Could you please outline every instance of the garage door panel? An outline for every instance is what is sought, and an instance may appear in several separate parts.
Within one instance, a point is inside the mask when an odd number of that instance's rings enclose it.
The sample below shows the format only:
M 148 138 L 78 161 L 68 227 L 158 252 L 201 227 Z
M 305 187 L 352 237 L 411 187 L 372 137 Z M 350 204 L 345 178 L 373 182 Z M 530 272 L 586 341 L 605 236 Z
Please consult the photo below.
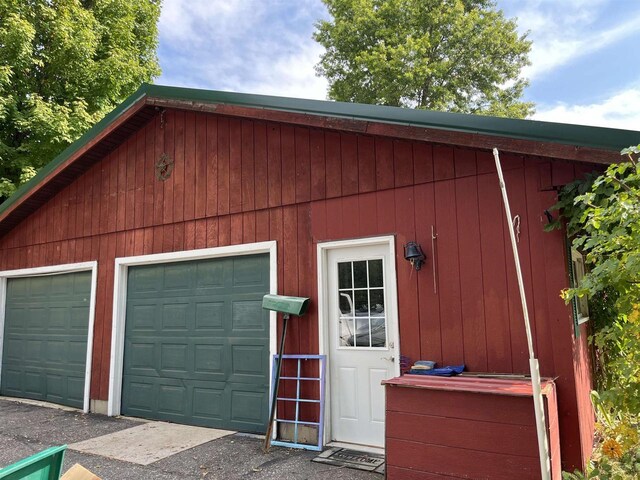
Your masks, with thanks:
M 27 370 L 22 372 L 24 378 L 23 389 L 24 387 L 24 392 L 33 396 L 33 398 L 39 399 L 43 399 L 45 395 L 42 387 L 45 382 L 46 376 L 40 371 L 29 371 Z
M 83 378 L 77 377 L 66 377 L 67 393 L 68 398 L 73 401 L 78 405 L 82 405 L 84 396 L 84 387 L 85 383 Z
M 51 282 L 52 276 L 45 276 L 41 277 L 36 277 L 30 278 L 28 284 L 29 297 L 33 299 L 44 299 L 49 297 L 52 293 L 51 288 Z M 14 282 L 18 284 L 18 281 Z
M 21 333 L 27 329 L 27 315 L 28 309 L 22 307 L 18 307 L 12 306 L 7 305 L 5 309 L 5 333 Z
M 46 375 L 47 389 L 47 394 L 51 399 L 59 401 L 63 399 L 65 391 L 67 390 L 66 385 L 66 378 L 61 375 L 51 374 Z
M 48 362 L 61 363 L 65 362 L 66 354 L 66 342 L 63 340 L 56 340 L 49 338 L 46 344 L 46 357 Z
M 167 302 L 161 307 L 162 329 L 165 330 L 169 329 L 172 330 L 185 330 L 189 327 L 188 322 L 191 313 L 191 309 L 189 303 L 184 303 L 180 302 L 172 303 Z
M 269 383 L 269 314 L 261 308 L 262 296 L 269 291 L 268 255 L 240 257 L 139 267 L 130 267 L 128 281 L 122 409 L 123 414 L 219 428 L 239 428 L 246 431 L 261 432 L 265 430 Z M 232 412 L 233 397 L 242 392 L 251 393 L 240 404 L 258 408 L 258 414 L 250 414 L 245 418 Z M 162 288 L 156 292 L 136 286 L 137 279 L 142 278 L 146 285 L 158 284 L 152 276 L 161 278 Z M 146 395 L 153 395 L 155 402 L 141 400 Z M 146 271 L 144 275 L 139 275 L 137 269 Z
M 49 320 L 47 326 L 50 329 L 67 329 L 71 326 L 70 317 L 70 312 L 68 308 L 62 307 L 52 307 L 49 311 Z
M 212 288 L 219 289 L 225 287 L 225 277 L 229 274 L 224 271 L 229 269 L 229 261 L 220 261 L 218 262 L 202 262 L 197 264 L 196 269 L 196 284 L 198 289 L 203 289 Z
M 233 262 L 233 287 L 246 286 L 257 286 L 267 283 L 266 274 L 268 277 L 268 270 L 265 271 L 262 267 L 264 263 L 262 258 L 245 257 L 243 258 L 236 258 Z
M 83 404 L 91 280 L 91 272 L 79 272 L 68 274 L 8 279 L 5 316 L 5 334 L 0 389 L 1 394 L 51 401 L 80 408 Z
M 87 305 L 75 305 L 71 307 L 69 318 L 69 325 L 72 330 L 82 330 L 87 329 L 88 324 Z M 88 297 L 86 301 L 88 302 Z
M 155 401 L 157 397 L 154 391 L 156 389 L 154 384 L 148 382 L 146 378 L 143 378 L 142 381 L 136 381 L 135 377 L 125 379 L 123 386 L 123 401 L 127 406 L 130 414 L 140 414 L 145 415 L 149 414 L 155 410 Z
M 268 362 L 269 354 L 268 347 L 264 345 L 254 345 L 246 344 L 246 341 L 241 344 L 239 339 L 234 339 L 235 344 L 231 346 L 231 374 L 230 381 L 234 382 L 263 383 L 268 374 Z
M 193 290 L 194 274 L 195 265 L 190 262 L 180 263 L 172 264 L 168 267 L 163 269 L 163 294 L 184 294 L 185 291 L 189 292 Z
M 74 280 L 72 276 L 64 275 L 60 275 L 55 278 L 51 277 L 47 279 L 48 281 L 42 286 L 46 289 L 43 293 L 47 294 L 51 294 L 57 296 L 63 296 L 75 293 L 75 284 Z
M 38 333 L 46 329 L 48 322 L 48 310 L 45 308 L 28 308 L 22 313 L 25 315 L 24 319 L 27 329 Z
M 214 420 L 223 421 L 226 402 L 225 401 L 224 389 L 218 389 L 198 387 L 194 386 L 192 400 L 192 412 L 194 419 L 200 419 L 200 421 Z
M 225 348 L 223 344 L 218 345 L 206 344 L 194 344 L 194 374 L 212 375 L 225 375 L 225 369 L 226 367 L 224 359 Z
M 237 424 L 255 425 L 260 424 L 264 421 L 264 416 L 265 412 L 263 406 L 266 400 L 266 392 L 262 391 L 252 391 L 243 386 L 232 388 L 231 395 L 231 420 Z
M 140 370 L 150 370 L 155 372 L 158 364 L 156 357 L 156 344 L 151 338 L 148 342 L 138 341 L 128 341 L 126 347 L 128 353 L 127 362 L 128 363 L 127 368 L 131 370 L 133 375 L 139 375 L 143 374 L 151 376 L 152 372 L 140 372 Z
M 187 400 L 187 387 L 184 385 L 159 385 L 158 392 L 158 412 L 160 415 L 165 414 L 185 416 L 186 414 Z
M 128 316 L 130 319 L 130 325 L 128 321 L 127 327 L 131 329 L 131 331 L 146 330 L 155 330 L 155 319 L 157 318 L 158 306 L 157 304 L 153 304 L 143 303 L 139 304 L 132 301 L 128 306 L 132 313 Z
M 5 336 L 3 356 L 5 365 L 9 364 L 9 365 L 15 362 L 19 362 L 23 354 L 25 347 L 25 343 L 23 339 L 14 335 L 9 334 Z M 5 368 L 9 368 L 3 366 L 3 377 Z
M 23 377 L 23 370 L 17 370 L 3 365 L 2 376 L 2 391 L 4 395 L 12 396 L 16 396 L 24 390 Z
M 263 312 L 261 298 L 257 299 L 234 301 L 232 303 L 232 330 L 255 330 L 264 332 L 268 328 L 268 324 L 265 320 L 265 315 Z
M 39 359 L 45 358 L 45 349 L 43 349 L 43 340 L 27 339 L 25 345 L 25 349 L 23 353 L 27 358 L 37 362 L 39 361 Z
M 161 270 L 162 267 L 158 266 L 147 266 L 143 268 L 132 269 L 129 274 L 128 290 L 130 295 L 135 294 L 138 296 L 145 293 L 149 293 L 153 294 L 162 291 L 162 276 L 158 274 Z
M 221 301 L 214 302 L 204 301 L 198 301 L 195 306 L 195 328 L 199 331 L 206 331 L 208 330 L 219 333 L 224 330 L 225 322 L 225 302 Z
M 170 375 L 173 374 L 183 374 L 188 373 L 189 355 L 188 345 L 184 344 L 176 344 L 164 343 L 160 345 L 161 358 L 160 362 L 162 373 Z

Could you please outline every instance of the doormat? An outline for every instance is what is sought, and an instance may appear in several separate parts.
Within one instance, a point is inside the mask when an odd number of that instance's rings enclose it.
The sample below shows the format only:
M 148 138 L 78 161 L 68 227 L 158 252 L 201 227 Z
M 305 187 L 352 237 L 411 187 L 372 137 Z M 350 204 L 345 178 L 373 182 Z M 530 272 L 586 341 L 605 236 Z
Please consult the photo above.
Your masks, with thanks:
M 337 466 L 350 468 L 384 474 L 385 472 L 385 461 L 383 455 L 376 454 L 341 448 L 329 448 L 313 459 L 312 461 Z

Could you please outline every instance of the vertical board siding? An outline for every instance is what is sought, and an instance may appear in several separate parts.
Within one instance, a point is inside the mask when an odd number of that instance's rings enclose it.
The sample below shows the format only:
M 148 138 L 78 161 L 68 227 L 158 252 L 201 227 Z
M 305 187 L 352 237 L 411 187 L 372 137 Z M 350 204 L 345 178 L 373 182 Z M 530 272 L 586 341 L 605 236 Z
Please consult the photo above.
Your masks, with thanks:
M 463 347 L 465 363 L 468 369 L 472 371 L 486 371 L 488 367 L 487 358 L 487 333 L 484 312 L 483 281 L 483 267 L 482 256 L 479 251 L 480 241 L 480 212 L 478 208 L 478 190 L 477 179 L 475 175 L 459 179 L 456 183 L 456 216 L 458 220 L 458 247 L 461 313 L 463 321 Z
M 267 142 L 267 132 L 265 123 L 260 122 L 255 124 L 254 133 L 254 149 L 255 201 L 255 210 L 261 210 L 268 207 L 268 165 Z
M 183 184 L 184 192 L 183 217 L 185 221 L 192 220 L 195 215 L 195 205 L 196 179 L 198 171 L 196 169 L 196 160 L 201 160 L 196 157 L 196 133 L 195 112 L 186 112 L 185 118 L 184 149 L 183 147 L 184 157 L 184 171 Z
M 460 279 L 460 272 L 461 268 L 458 255 L 458 229 L 456 211 L 456 182 L 452 180 L 435 183 L 436 230 L 438 235 L 438 248 L 437 257 L 439 269 L 438 281 L 440 292 L 439 296 L 440 310 L 443 314 L 441 325 L 442 362 L 446 365 L 455 365 L 464 363 L 464 330 L 461 310 Z M 466 231 L 467 225 L 463 225 L 462 236 Z
M 529 251 L 528 231 L 526 219 L 526 191 L 523 167 L 515 170 L 506 170 L 504 174 L 505 182 L 508 186 L 508 193 L 513 219 L 518 251 L 520 255 L 520 262 L 527 299 L 527 306 L 529 311 L 533 311 L 532 294 L 530 287 L 531 283 L 531 269 Z M 507 266 L 507 273 L 512 360 L 514 371 L 525 372 L 529 369 L 526 333 L 523 327 L 524 321 L 515 265 L 508 226 L 506 220 L 503 228 L 505 235 L 505 262 Z M 504 156 L 506 163 L 518 161 L 509 156 Z M 535 338 L 535 322 L 532 326 L 532 334 Z
M 308 128 L 295 127 L 295 171 L 296 175 L 295 186 L 295 203 L 301 203 L 308 202 L 310 199 L 311 179 L 310 164 L 310 134 Z
M 478 206 L 480 213 L 480 252 L 483 263 L 487 267 L 483 269 L 483 297 L 485 312 L 485 323 L 488 333 L 491 337 L 487 342 L 487 359 L 489 372 L 512 372 L 512 366 L 509 317 L 505 251 L 503 220 L 504 216 L 500 192 L 497 187 L 498 181 L 497 174 L 478 175 Z
M 114 258 L 271 240 L 278 242 L 278 292 L 312 297 L 312 307 L 306 319 L 292 322 L 287 339 L 286 353 L 318 353 L 318 331 L 316 246 L 318 242 L 381 235 L 395 235 L 401 352 L 413 359 L 431 359 L 443 364 L 464 364 L 472 371 L 527 374 L 528 356 L 510 242 L 491 152 L 358 134 L 170 109 L 155 117 L 0 240 L 0 270 L 93 260 L 99 261 L 91 398 L 107 399 L 111 332 Z M 513 214 L 520 216 L 520 251 L 535 342 L 543 376 L 558 376 L 559 419 L 566 465 L 579 465 L 589 447 L 589 355 L 582 339 L 573 344 L 571 313 L 557 294 L 567 284 L 563 233 L 544 233 L 544 210 L 555 203 L 554 187 L 588 171 L 585 165 L 504 155 L 504 168 Z M 403 246 L 411 240 L 419 243 L 428 258 L 418 273 L 404 260 Z M 162 153 L 174 162 L 172 175 L 164 181 L 157 179 L 155 166 Z M 565 447 L 581 431 L 581 447 Z M 309 407 L 303 414 L 317 417 L 317 411 Z M 432 248 L 431 226 L 438 235 Z M 576 351 L 575 361 L 567 354 Z
M 230 175 L 229 171 L 230 167 L 229 119 L 220 117 L 217 122 L 217 135 L 218 133 L 217 144 L 218 174 L 217 178 L 218 182 L 217 209 L 218 215 L 227 215 L 230 211 L 229 206 L 230 197 L 229 195 Z
M 539 479 L 540 475 L 532 396 L 511 396 L 502 392 L 447 391 L 432 387 L 407 388 L 403 386 L 386 385 L 387 410 L 386 415 L 386 447 L 387 479 L 413 478 L 405 476 L 405 472 L 413 471 L 420 478 L 428 478 L 432 475 L 446 475 L 446 478 Z M 547 431 L 552 447 L 558 445 L 557 406 L 553 384 L 547 384 L 545 388 L 544 407 L 549 421 Z M 555 480 L 561 478 L 558 450 L 551 448 L 551 477 Z
M 243 120 L 241 129 L 242 133 L 241 149 L 241 163 L 242 167 L 241 172 L 241 178 L 242 182 L 241 186 L 242 198 L 242 211 L 251 211 L 255 209 L 255 164 L 254 141 L 253 122 L 247 120 Z
M 229 119 L 229 213 L 237 213 L 242 211 L 242 191 L 242 123 L 241 119 Z

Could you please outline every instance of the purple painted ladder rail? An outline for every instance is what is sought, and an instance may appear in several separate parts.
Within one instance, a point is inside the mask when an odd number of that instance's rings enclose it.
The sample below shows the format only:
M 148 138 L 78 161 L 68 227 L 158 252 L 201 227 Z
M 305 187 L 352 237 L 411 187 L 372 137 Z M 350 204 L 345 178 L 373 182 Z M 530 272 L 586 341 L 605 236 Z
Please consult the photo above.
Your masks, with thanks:
M 297 361 L 296 376 L 280 376 L 281 381 L 296 381 L 296 392 L 295 397 L 286 397 L 279 395 L 276 401 L 295 402 L 295 420 L 279 418 L 276 414 L 275 423 L 276 427 L 278 423 L 294 424 L 294 433 L 292 442 L 280 440 L 272 440 L 271 445 L 311 450 L 318 451 L 322 450 L 324 426 L 325 384 L 326 362 L 326 355 L 282 355 L 282 361 Z M 317 422 L 300 420 L 300 405 L 303 403 L 311 403 L 319 405 L 319 421 Z M 312 444 L 300 443 L 298 440 L 300 425 L 316 426 L 318 434 L 317 444 Z M 319 398 L 300 398 L 301 382 L 319 382 Z M 319 377 L 310 377 L 302 376 L 302 363 L 309 361 L 316 361 L 319 363 L 318 367 Z M 272 365 L 272 382 L 275 381 L 276 370 L 279 359 L 279 355 L 274 355 Z M 276 386 L 272 384 L 272 390 Z M 283 391 L 280 387 L 279 393 Z

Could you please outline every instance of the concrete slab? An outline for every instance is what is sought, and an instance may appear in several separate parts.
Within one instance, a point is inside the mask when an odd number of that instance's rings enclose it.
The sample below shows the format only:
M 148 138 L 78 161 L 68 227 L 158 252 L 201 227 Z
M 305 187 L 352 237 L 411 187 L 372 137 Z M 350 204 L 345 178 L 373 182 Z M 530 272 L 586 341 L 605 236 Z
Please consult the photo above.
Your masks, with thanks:
M 142 465 L 147 465 L 207 442 L 233 434 L 236 432 L 160 422 L 151 422 L 145 424 L 69 445 L 69 449 Z

